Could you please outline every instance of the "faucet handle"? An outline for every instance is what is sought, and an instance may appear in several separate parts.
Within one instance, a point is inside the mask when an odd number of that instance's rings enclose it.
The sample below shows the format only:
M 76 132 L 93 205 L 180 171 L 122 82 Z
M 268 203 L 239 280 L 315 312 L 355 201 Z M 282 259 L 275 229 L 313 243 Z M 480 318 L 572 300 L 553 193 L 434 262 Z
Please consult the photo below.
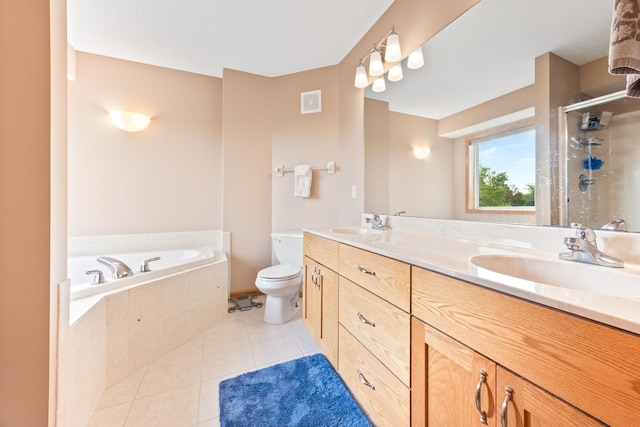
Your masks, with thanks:
M 596 235 L 594 231 L 590 228 L 586 227 L 579 223 L 575 222 L 571 224 L 571 228 L 576 230 L 576 236 L 589 242 L 595 245 Z
M 96 285 L 97 284 L 101 284 L 105 283 L 105 281 L 103 273 L 101 270 L 89 270 L 84 273 L 87 275 L 94 275 L 92 282 L 92 284 Z
M 151 270 L 149 267 L 149 263 L 153 261 L 157 261 L 161 259 L 160 257 L 154 257 L 152 258 L 146 259 L 143 263 L 140 268 L 140 272 L 150 272 Z

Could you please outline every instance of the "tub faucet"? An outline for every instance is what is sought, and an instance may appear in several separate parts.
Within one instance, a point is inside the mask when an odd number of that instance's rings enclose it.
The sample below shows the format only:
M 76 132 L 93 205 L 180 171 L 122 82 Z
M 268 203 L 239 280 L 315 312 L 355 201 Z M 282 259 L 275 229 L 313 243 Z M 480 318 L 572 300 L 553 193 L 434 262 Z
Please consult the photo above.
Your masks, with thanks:
M 371 224 L 373 229 L 380 230 L 386 230 L 387 228 L 384 224 L 384 220 L 380 218 L 380 215 L 376 213 L 372 213 L 372 217 L 366 217 L 364 221 L 370 224 Z
M 603 266 L 620 268 L 624 266 L 623 260 L 604 254 L 597 248 L 595 231 L 578 223 L 572 223 L 570 227 L 576 230 L 576 237 L 564 237 L 564 243 L 570 252 L 563 252 L 558 255 L 560 259 L 594 264 Z
M 113 279 L 118 279 L 126 277 L 133 276 L 133 271 L 123 262 L 119 260 L 112 257 L 104 256 L 102 257 L 98 257 L 97 261 L 107 266 L 113 275 Z

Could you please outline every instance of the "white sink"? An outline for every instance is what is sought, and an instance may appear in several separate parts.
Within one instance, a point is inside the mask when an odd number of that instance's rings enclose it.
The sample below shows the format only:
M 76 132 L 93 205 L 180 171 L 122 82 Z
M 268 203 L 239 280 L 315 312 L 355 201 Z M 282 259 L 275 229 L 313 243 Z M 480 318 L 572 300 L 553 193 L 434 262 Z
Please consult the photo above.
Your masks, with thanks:
M 330 228 L 330 232 L 337 234 L 361 235 L 368 235 L 381 234 L 381 230 L 371 229 L 372 228 L 350 227 L 333 227 L 335 228 Z
M 500 282 L 509 282 L 510 278 L 517 280 L 516 284 L 521 285 L 523 281 L 598 294 L 629 298 L 640 299 L 640 276 L 612 268 L 560 260 L 552 260 L 521 256 L 489 254 L 470 257 L 470 262 L 478 268 L 478 276 Z

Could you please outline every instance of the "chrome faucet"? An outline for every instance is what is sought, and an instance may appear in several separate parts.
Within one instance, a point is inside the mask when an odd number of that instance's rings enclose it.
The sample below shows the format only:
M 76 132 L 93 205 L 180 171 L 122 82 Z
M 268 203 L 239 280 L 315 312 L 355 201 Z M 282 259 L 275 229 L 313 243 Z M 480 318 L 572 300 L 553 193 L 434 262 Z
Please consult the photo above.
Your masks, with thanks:
M 384 220 L 380 218 L 380 215 L 376 213 L 372 213 L 372 217 L 366 217 L 364 221 L 370 224 L 371 224 L 373 229 L 380 230 L 386 230 L 387 228 L 384 223 Z
M 161 259 L 160 257 L 155 257 L 144 260 L 144 261 L 140 268 L 140 272 L 150 272 L 151 270 L 149 267 L 149 263 L 155 261 L 157 261 Z
M 134 274 L 133 271 L 123 262 L 119 260 L 112 257 L 105 256 L 101 257 L 97 257 L 97 261 L 107 266 L 113 275 L 113 279 L 118 279 L 135 275 Z
M 576 230 L 576 237 L 564 237 L 564 243 L 570 252 L 563 252 L 559 254 L 559 258 L 566 260 L 594 264 L 603 266 L 620 268 L 624 266 L 623 260 L 604 254 L 597 248 L 595 231 L 578 223 L 572 223 L 570 227 Z
M 623 219 L 614 219 L 601 227 L 601 229 L 605 230 L 620 231 L 624 231 L 625 224 L 625 220 Z

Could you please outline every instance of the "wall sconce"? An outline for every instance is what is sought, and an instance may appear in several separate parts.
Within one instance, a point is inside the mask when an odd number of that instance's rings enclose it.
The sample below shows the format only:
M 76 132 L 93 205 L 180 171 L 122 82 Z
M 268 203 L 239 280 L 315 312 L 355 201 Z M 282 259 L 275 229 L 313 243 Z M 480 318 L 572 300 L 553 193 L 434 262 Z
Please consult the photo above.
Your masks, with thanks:
M 151 117 L 147 115 L 139 113 L 123 111 L 111 111 L 109 114 L 112 122 L 119 128 L 125 131 L 132 132 L 137 132 L 143 130 L 148 127 Z
M 430 153 L 430 148 L 425 146 L 421 146 L 419 147 L 414 147 L 413 149 L 413 153 L 414 157 L 420 160 L 422 160 L 428 157 Z
M 385 91 L 386 87 L 384 82 L 384 78 L 380 79 L 384 74 L 384 63 L 396 63 L 390 68 L 388 77 L 389 81 L 398 81 L 402 79 L 403 75 L 401 63 L 402 57 L 398 34 L 395 32 L 394 25 L 392 29 L 379 40 L 361 59 L 356 71 L 354 84 L 356 88 L 365 88 L 369 83 L 369 77 L 377 77 L 374 81 L 373 90 L 377 92 Z M 408 67 L 413 69 L 418 68 L 423 65 L 422 53 L 421 46 L 411 54 L 416 58 L 409 57 Z M 367 59 L 369 60 L 368 75 L 364 63 Z M 419 50 L 420 57 L 416 56 Z

